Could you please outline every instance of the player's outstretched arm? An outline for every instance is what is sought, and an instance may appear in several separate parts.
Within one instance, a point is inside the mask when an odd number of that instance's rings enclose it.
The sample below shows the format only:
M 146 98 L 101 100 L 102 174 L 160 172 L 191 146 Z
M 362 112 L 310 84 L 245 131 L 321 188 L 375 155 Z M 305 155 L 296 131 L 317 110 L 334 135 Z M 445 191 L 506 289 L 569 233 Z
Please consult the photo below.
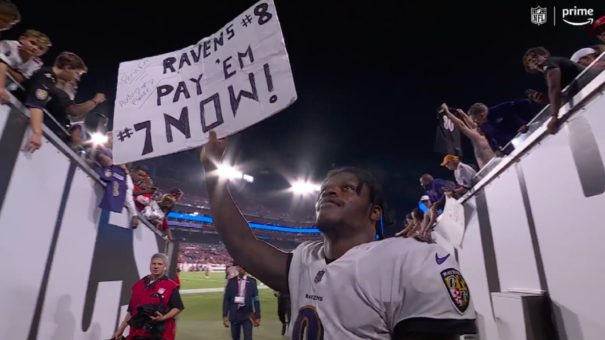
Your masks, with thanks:
M 200 158 L 205 170 L 205 181 L 210 201 L 211 213 L 218 231 L 230 254 L 236 262 L 257 278 L 272 288 L 281 292 L 288 292 L 287 275 L 287 267 L 288 255 L 263 241 L 258 240 L 252 232 L 247 222 L 239 210 L 229 193 L 227 180 L 219 180 L 215 173 L 217 165 L 221 160 L 226 147 L 226 140 L 218 140 L 215 132 L 211 130 L 209 142 L 202 149 Z

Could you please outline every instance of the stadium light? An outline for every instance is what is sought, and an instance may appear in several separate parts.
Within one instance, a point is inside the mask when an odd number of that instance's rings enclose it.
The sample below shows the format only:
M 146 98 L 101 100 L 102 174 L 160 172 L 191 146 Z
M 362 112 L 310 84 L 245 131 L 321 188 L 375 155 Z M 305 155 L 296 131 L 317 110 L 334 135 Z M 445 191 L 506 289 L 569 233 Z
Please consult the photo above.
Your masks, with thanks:
M 253 183 L 254 181 L 254 177 L 250 175 L 242 173 L 242 172 L 238 170 L 234 167 L 226 164 L 219 164 L 217 168 L 217 172 L 219 176 L 220 177 L 228 179 L 234 179 L 243 180 L 249 183 Z
M 104 144 L 108 142 L 108 138 L 107 135 L 97 132 L 91 134 L 91 140 L 92 144 L 96 145 L 100 145 Z
M 231 166 L 224 164 L 219 164 L 217 170 L 220 177 L 231 179 L 241 179 L 243 175 L 242 172 L 239 171 L 235 168 Z
M 302 195 L 314 193 L 320 191 L 321 186 L 308 181 L 298 180 L 291 184 L 291 191 L 296 194 Z

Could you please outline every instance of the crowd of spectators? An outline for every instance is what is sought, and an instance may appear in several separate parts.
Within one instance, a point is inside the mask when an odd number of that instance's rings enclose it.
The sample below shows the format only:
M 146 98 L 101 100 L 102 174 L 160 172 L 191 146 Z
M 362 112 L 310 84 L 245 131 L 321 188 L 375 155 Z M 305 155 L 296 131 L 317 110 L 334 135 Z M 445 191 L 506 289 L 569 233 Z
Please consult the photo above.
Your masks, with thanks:
M 177 187 L 164 191 L 154 185 L 152 178 L 144 167 L 133 165 L 114 165 L 112 157 L 112 140 L 110 136 L 105 144 L 93 147 L 82 155 L 89 161 L 92 168 L 97 171 L 101 179 L 105 184 L 105 192 L 99 206 L 100 208 L 119 213 L 126 207 L 130 214 L 130 227 L 137 228 L 141 216 L 165 235 L 170 242 L 173 238 L 167 217 L 169 213 L 183 196 L 183 191 Z
M 233 262 L 233 260 L 222 243 L 206 243 L 202 244 L 198 243 L 181 243 L 179 249 L 177 263 L 188 268 L 188 271 L 202 271 L 206 267 L 210 265 L 223 265 L 227 266 Z
M 493 159 L 503 156 L 511 152 L 511 140 L 520 135 L 528 133 L 529 125 L 533 123 L 539 113 L 544 112 L 549 115 L 546 124 L 546 130 L 551 134 L 556 134 L 566 116 L 560 116 L 560 108 L 576 94 L 578 90 L 605 68 L 605 15 L 594 22 L 592 32 L 599 42 L 592 46 L 580 48 L 568 58 L 559 56 L 553 56 L 545 47 L 534 47 L 527 50 L 521 58 L 522 65 L 529 74 L 542 74 L 546 83 L 545 94 L 533 89 L 524 91 L 524 98 L 510 100 L 491 106 L 479 102 L 471 104 L 467 112 L 459 108 L 453 108 L 444 102 L 438 109 L 438 117 L 440 121 L 450 122 L 471 142 L 474 153 L 474 162 L 465 163 L 461 158 L 461 148 L 453 146 L 447 148 L 453 152 L 444 155 L 441 165 L 453 172 L 453 180 L 436 178 L 429 174 L 425 174 L 420 177 L 420 184 L 424 191 L 417 207 L 407 214 L 402 227 L 396 236 L 413 237 L 426 242 L 432 242 L 431 232 L 437 222 L 439 214 L 443 211 L 447 197 L 460 198 L 478 181 L 477 173 Z M 584 76 L 578 77 L 582 72 Z M 548 106 L 547 111 L 543 109 Z
M 287 211 L 285 211 L 272 207 L 268 204 L 263 204 L 250 200 L 241 199 L 240 201 L 247 203 L 241 205 L 240 209 L 244 215 L 258 222 L 274 224 L 308 226 L 312 225 L 314 221 L 314 214 L 308 214 L 300 218 L 296 218 Z M 207 197 L 200 195 L 188 194 L 187 197 L 180 201 L 177 205 L 179 206 L 206 211 L 210 210 L 209 200 Z
M 205 234 L 201 240 L 191 240 L 191 242 L 179 242 L 177 263 L 180 268 L 189 271 L 204 271 L 206 268 L 214 266 L 224 266 L 228 267 L 234 261 L 227 251 L 218 234 Z M 294 239 L 288 240 L 264 239 L 274 246 L 284 251 L 291 251 L 299 244 Z

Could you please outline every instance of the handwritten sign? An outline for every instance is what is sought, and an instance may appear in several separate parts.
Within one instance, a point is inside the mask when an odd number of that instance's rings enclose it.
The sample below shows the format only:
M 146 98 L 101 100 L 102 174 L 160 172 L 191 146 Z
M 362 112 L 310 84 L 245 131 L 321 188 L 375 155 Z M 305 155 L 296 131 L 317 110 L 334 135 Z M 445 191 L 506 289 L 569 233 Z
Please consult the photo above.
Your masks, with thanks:
M 214 129 L 219 137 L 228 136 L 261 121 L 291 105 L 297 98 L 294 82 L 284 41 L 273 1 L 263 0 L 248 9 L 213 35 L 204 38 L 196 44 L 177 51 L 120 64 L 114 116 L 113 147 L 114 161 L 119 164 L 155 157 L 197 147 L 208 142 L 208 131 Z

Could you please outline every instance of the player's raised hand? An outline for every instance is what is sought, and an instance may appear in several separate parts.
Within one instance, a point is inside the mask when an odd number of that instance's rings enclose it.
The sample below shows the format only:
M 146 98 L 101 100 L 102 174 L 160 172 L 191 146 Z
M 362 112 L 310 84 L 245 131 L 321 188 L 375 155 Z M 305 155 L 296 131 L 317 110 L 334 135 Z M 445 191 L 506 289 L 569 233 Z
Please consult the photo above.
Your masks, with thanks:
M 219 162 L 222 158 L 222 157 L 227 145 L 227 139 L 218 139 L 215 131 L 211 130 L 209 134 L 209 140 L 207 144 L 202 147 L 200 154 L 200 159 L 203 165 L 211 164 L 213 162 Z

